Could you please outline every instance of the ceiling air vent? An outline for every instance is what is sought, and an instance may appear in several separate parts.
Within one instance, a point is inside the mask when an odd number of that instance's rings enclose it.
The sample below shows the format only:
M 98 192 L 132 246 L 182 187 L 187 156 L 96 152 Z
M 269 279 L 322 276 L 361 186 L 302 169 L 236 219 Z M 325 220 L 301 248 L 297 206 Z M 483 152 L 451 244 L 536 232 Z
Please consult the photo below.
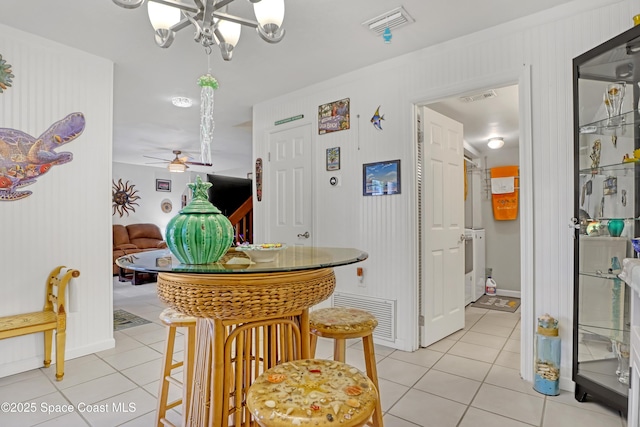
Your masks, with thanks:
M 467 103 L 478 101 L 491 98 L 497 97 L 497 93 L 493 90 L 489 90 L 482 93 L 472 95 L 459 98 L 462 102 Z
M 397 28 L 416 21 L 409 15 L 403 7 L 398 7 L 380 15 L 361 24 L 377 36 L 381 35 L 387 26 L 391 31 Z

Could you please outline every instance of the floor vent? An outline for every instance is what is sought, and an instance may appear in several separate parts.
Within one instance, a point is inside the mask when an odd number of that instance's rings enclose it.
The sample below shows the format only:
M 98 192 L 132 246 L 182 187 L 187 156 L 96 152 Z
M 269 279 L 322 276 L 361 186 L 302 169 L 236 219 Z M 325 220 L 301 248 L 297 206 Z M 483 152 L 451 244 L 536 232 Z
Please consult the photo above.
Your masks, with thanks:
M 467 103 L 488 99 L 492 98 L 497 97 L 497 93 L 493 90 L 488 90 L 488 91 L 478 94 L 462 97 L 460 99 L 462 102 Z
M 381 35 L 387 26 L 391 30 L 392 30 L 416 21 L 409 15 L 404 8 L 400 6 L 385 13 L 362 23 L 363 26 L 373 32 L 377 36 Z
M 393 342 L 396 337 L 396 300 L 389 300 L 359 295 L 337 292 L 333 294 L 333 305 L 336 307 L 350 307 L 365 310 L 369 312 L 376 317 L 378 321 L 378 325 L 374 331 L 373 337 Z

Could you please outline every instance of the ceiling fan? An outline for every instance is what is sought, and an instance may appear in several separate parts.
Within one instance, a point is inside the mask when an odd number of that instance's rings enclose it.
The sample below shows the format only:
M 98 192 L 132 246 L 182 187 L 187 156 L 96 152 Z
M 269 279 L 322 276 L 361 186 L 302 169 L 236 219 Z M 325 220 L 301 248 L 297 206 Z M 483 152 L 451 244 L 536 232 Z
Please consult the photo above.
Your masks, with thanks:
M 207 166 L 212 166 L 212 163 L 206 163 L 191 161 L 189 160 L 190 156 L 185 156 L 179 157 L 183 153 L 179 150 L 173 150 L 173 154 L 175 155 L 175 158 L 171 160 L 159 158 L 151 156 L 145 156 L 143 157 L 159 160 L 162 162 L 152 162 L 147 164 L 160 163 L 167 163 L 169 171 L 174 172 L 184 172 L 188 167 L 188 165 Z

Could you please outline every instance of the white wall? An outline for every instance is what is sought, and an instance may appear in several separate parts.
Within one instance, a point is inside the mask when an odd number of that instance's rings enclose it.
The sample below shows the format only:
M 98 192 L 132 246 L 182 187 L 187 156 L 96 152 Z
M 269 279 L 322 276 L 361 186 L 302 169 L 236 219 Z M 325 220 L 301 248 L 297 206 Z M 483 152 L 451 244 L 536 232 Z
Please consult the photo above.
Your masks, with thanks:
M 316 126 L 317 107 L 321 104 L 349 97 L 351 101 L 351 129 L 326 135 L 314 134 L 315 160 L 315 234 L 318 245 L 351 246 L 367 250 L 371 257 L 362 265 L 367 273 L 365 287 L 358 287 L 354 267 L 344 267 L 338 273 L 338 290 L 398 300 L 397 348 L 411 350 L 417 346 L 416 201 L 413 102 L 432 102 L 459 94 L 460 90 L 528 68 L 531 80 L 531 112 L 533 159 L 533 276 L 535 303 L 532 318 L 547 312 L 560 320 L 563 343 L 562 385 L 571 384 L 571 350 L 573 238 L 567 223 L 572 216 L 573 179 L 572 97 L 572 58 L 631 27 L 632 18 L 640 9 L 637 0 L 580 0 L 531 16 L 365 68 L 254 106 L 254 157 L 266 158 L 266 137 L 276 120 L 303 113 L 306 122 Z M 363 163 L 398 158 L 402 161 L 402 195 L 386 197 L 361 197 L 361 169 Z M 325 148 L 341 146 L 342 187 L 331 187 L 328 183 L 329 173 L 324 171 Z M 265 204 L 254 201 L 256 240 L 265 237 Z M 385 116 L 384 131 L 376 131 L 368 121 L 379 104 Z M 523 345 L 532 350 L 532 341 Z
M 110 224 L 111 220 L 110 191 L 112 136 L 112 111 L 113 65 L 110 61 L 4 26 L 0 24 L 0 54 L 12 66 L 13 86 L 0 93 L 0 128 L 16 129 L 37 137 L 53 124 L 73 112 L 83 112 L 87 124 L 81 136 L 56 150 L 74 153 L 70 163 L 55 166 L 26 189 L 33 191 L 32 196 L 16 201 L 0 201 L 1 245 L 0 316 L 41 310 L 44 303 L 44 289 L 48 273 L 57 264 L 79 269 L 81 275 L 70 284 L 70 303 L 68 307 L 66 352 L 67 360 L 114 346 L 113 334 Z M 0 377 L 42 366 L 43 354 L 43 333 L 0 340 Z
M 489 178 L 488 172 L 493 167 L 519 165 L 519 147 L 509 148 L 503 148 L 487 152 L 483 160 L 488 176 L 483 176 L 481 194 L 482 215 L 486 238 L 486 268 L 492 268 L 492 277 L 498 285 L 498 292 L 504 295 L 518 296 L 521 289 L 520 278 L 521 271 L 520 264 L 520 212 L 515 220 L 502 220 L 498 221 L 494 219 L 490 188 L 490 182 L 485 180 Z
M 188 171 L 184 173 L 171 173 L 165 168 L 127 164 L 113 162 L 113 181 L 117 184 L 120 179 L 123 184 L 133 185 L 137 195 L 141 198 L 135 202 L 139 205 L 134 207 L 135 211 L 128 209 L 129 214 L 125 213 L 121 217 L 118 211 L 112 217 L 112 223 L 125 225 L 137 223 L 152 223 L 158 225 L 164 237 L 167 222 L 180 212 L 181 207 L 181 199 L 183 194 L 187 195 L 189 200 L 191 199 L 191 191 L 186 184 L 194 181 L 197 173 Z M 171 192 L 156 191 L 156 179 L 171 180 Z M 172 202 L 172 210 L 168 214 L 162 211 L 161 204 L 166 198 Z M 207 174 L 200 174 L 203 181 L 207 181 Z

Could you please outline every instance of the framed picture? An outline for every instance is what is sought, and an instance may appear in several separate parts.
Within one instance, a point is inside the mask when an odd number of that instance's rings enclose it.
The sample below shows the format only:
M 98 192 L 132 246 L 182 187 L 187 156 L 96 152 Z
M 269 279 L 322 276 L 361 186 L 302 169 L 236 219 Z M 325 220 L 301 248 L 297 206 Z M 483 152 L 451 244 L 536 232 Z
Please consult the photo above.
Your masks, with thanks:
M 319 135 L 338 131 L 350 129 L 350 99 L 348 98 L 343 99 L 318 106 L 318 131 Z
M 169 192 L 171 192 L 171 180 L 157 179 L 156 180 L 156 191 Z
M 603 194 L 606 195 L 613 195 L 617 194 L 617 177 L 613 176 L 608 176 L 604 181 L 603 186 L 604 186 L 603 190 Z
M 326 170 L 329 171 L 340 170 L 340 147 L 334 147 L 326 149 Z
M 401 175 L 400 160 L 393 160 L 363 164 L 363 196 L 373 196 L 399 194 L 401 193 Z

